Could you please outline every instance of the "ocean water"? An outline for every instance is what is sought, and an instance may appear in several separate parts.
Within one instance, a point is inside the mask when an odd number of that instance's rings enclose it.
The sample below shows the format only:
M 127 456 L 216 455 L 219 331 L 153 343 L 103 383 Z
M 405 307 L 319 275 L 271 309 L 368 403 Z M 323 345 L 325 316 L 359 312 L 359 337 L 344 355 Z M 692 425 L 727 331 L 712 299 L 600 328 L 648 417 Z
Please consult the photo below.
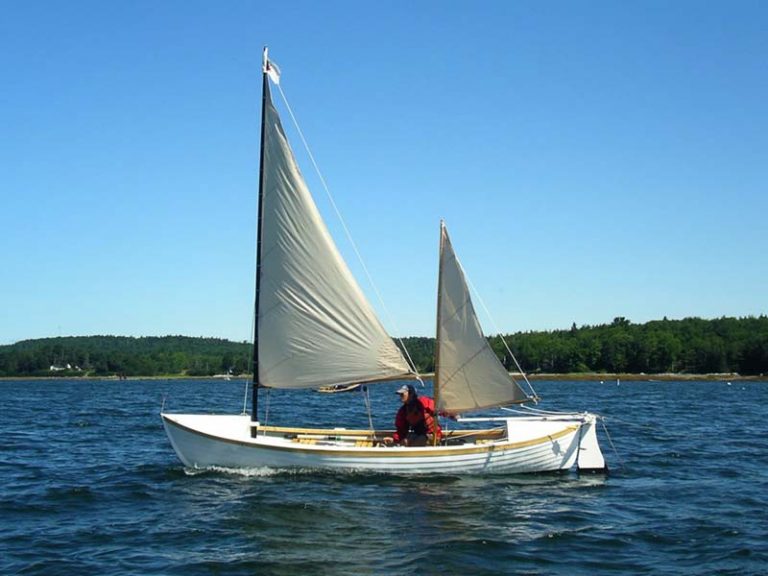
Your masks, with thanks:
M 604 415 L 610 439 L 601 428 L 599 437 L 611 470 L 609 474 L 562 474 L 424 478 L 420 477 L 276 471 L 184 470 L 167 441 L 158 415 L 164 400 L 169 411 L 240 412 L 244 398 L 244 384 L 236 381 L 0 381 L 0 574 L 78 575 L 161 574 L 197 575 L 422 574 L 768 574 L 768 382 L 535 382 L 544 409 L 589 409 Z M 361 393 L 272 392 L 268 401 L 270 424 L 368 425 Z M 393 383 L 371 387 L 375 423 L 389 426 L 397 405 Z

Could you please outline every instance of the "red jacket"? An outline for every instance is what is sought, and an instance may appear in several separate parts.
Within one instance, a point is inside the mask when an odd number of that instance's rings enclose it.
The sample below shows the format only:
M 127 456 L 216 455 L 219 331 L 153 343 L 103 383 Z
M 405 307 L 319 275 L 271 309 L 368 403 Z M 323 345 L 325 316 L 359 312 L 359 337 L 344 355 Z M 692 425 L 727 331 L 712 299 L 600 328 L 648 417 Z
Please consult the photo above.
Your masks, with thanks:
M 430 433 L 435 433 L 439 439 L 442 435 L 441 429 L 435 417 L 435 407 L 433 399 L 425 396 L 418 396 L 415 402 L 409 402 L 401 406 L 396 415 L 395 422 L 396 431 L 393 436 L 394 442 L 401 442 L 406 439 L 408 435 L 411 431 L 418 435 L 426 435 Z

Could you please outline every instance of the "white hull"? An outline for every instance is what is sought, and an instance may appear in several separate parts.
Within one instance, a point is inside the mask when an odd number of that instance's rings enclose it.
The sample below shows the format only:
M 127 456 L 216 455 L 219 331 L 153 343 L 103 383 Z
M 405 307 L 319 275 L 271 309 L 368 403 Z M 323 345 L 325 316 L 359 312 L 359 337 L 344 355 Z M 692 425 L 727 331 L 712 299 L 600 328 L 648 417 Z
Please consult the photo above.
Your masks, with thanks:
M 473 434 L 470 430 L 454 431 L 448 435 L 449 445 L 421 447 L 389 447 L 379 444 L 368 431 L 339 429 L 330 430 L 262 427 L 254 426 L 248 415 L 210 415 L 162 414 L 163 423 L 174 450 L 184 465 L 193 468 L 244 468 L 305 469 L 335 471 L 369 471 L 399 474 L 472 473 L 523 473 L 565 470 L 576 466 L 580 469 L 606 469 L 595 433 L 595 416 L 586 413 L 554 416 L 514 417 L 495 420 L 503 426 L 483 434 Z M 251 437 L 251 428 L 257 430 L 256 437 Z

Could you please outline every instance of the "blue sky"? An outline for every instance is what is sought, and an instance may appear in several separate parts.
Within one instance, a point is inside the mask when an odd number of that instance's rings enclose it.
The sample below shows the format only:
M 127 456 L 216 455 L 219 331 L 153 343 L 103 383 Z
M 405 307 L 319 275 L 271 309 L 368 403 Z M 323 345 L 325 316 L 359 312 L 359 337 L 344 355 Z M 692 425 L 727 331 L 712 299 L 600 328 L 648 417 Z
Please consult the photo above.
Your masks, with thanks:
M 0 24 L 0 345 L 36 337 L 101 334 L 143 336 L 175 334 L 251 339 L 262 45 L 282 69 L 282 85 L 324 176 L 386 304 L 385 326 L 396 335 L 433 335 L 439 219 L 444 218 L 466 272 L 491 311 L 494 322 L 480 314 L 486 333 L 549 329 L 609 322 L 618 315 L 641 323 L 652 319 L 757 315 L 767 313 L 768 112 L 768 3 L 758 1 L 684 2 L 363 2 L 39 1 L 3 3 Z M 296 137 L 293 146 L 317 201 L 361 285 L 380 309 Z

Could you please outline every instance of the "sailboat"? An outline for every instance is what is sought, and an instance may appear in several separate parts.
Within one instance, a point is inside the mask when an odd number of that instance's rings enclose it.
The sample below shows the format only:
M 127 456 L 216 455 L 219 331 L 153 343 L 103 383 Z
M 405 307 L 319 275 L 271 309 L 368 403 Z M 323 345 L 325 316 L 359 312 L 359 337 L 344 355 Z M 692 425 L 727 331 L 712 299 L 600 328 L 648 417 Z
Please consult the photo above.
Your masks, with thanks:
M 275 68 L 264 51 L 256 287 L 252 409 L 250 414 L 189 414 L 162 412 L 161 416 L 168 438 L 179 459 L 187 467 L 302 469 L 333 471 L 367 471 L 402 474 L 523 473 L 576 469 L 604 470 L 606 466 L 596 435 L 597 415 L 590 413 L 560 413 L 508 408 L 533 402 L 498 359 L 481 331 L 462 268 L 451 244 L 445 224 L 441 222 L 434 393 L 437 411 L 459 418 L 456 427 L 426 446 L 392 445 L 384 440 L 393 434 L 391 430 L 273 426 L 258 421 L 258 399 L 261 388 L 314 389 L 419 378 L 386 331 L 338 251 L 301 174 L 271 98 L 270 81 L 278 80 Z M 484 418 L 466 415 L 497 408 L 502 415 Z

